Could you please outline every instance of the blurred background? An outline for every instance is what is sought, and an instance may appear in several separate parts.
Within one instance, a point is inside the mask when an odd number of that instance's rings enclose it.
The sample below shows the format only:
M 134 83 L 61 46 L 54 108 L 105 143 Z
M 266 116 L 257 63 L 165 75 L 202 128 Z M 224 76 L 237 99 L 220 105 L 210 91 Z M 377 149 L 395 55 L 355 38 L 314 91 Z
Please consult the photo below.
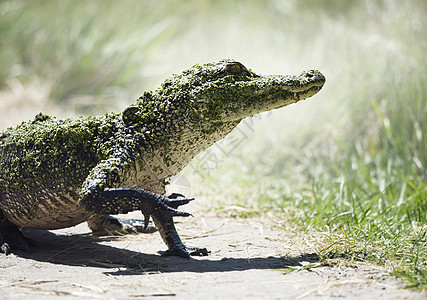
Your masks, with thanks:
M 3 0 L 0 5 L 0 129 L 34 118 L 39 111 L 61 117 L 118 112 L 131 103 L 145 90 L 155 90 L 164 79 L 197 63 L 211 62 L 224 58 L 233 58 L 259 74 L 297 74 L 306 69 L 319 69 L 328 79 L 323 89 L 314 97 L 295 105 L 247 119 L 225 140 L 198 156 L 173 182 L 187 194 L 209 199 L 208 206 L 219 208 L 232 207 L 230 214 L 245 216 L 269 211 L 284 212 L 308 228 L 314 225 L 340 228 L 372 226 L 382 233 L 382 225 L 392 226 L 392 232 L 408 232 L 426 221 L 427 101 L 427 2 L 422 0 L 369 0 L 361 1 L 339 0 L 268 0 L 246 1 L 232 0 L 153 1 Z

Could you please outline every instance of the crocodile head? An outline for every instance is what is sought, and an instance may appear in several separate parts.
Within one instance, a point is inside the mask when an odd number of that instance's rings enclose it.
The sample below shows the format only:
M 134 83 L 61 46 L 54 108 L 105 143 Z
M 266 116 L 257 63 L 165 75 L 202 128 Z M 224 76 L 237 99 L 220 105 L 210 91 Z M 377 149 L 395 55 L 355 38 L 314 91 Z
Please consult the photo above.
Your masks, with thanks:
M 325 82 L 325 78 L 319 71 L 313 70 L 303 72 L 298 76 L 282 75 L 271 75 L 265 76 L 256 74 L 237 61 L 231 60 L 222 60 L 218 62 L 201 65 L 196 65 L 179 75 L 175 75 L 165 81 L 157 92 L 161 98 L 174 102 L 185 102 L 185 106 L 196 112 L 204 120 L 216 123 L 223 122 L 238 121 L 255 114 L 289 105 L 314 95 L 321 89 Z
M 125 109 L 122 113 L 123 122 L 130 128 L 138 129 L 145 159 L 142 168 L 151 169 L 150 174 L 156 174 L 156 178 L 165 179 L 175 174 L 180 170 L 196 155 L 224 137 L 235 128 L 242 119 L 266 111 L 282 107 L 314 95 L 321 89 L 325 81 L 324 75 L 317 71 L 310 71 L 304 72 L 297 76 L 272 75 L 266 76 L 259 75 L 244 67 L 241 63 L 231 60 L 222 60 L 216 63 L 196 65 L 178 75 L 174 75 L 166 80 L 161 87 L 153 92 L 146 92 L 133 104 Z

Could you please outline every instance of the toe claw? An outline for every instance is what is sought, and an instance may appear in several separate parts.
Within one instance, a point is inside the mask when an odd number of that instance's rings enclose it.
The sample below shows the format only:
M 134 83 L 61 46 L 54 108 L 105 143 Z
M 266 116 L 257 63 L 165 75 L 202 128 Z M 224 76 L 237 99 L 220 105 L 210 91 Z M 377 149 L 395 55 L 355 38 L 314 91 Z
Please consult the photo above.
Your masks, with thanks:
M 187 204 L 191 201 L 195 200 L 195 198 L 183 198 L 185 199 L 180 199 L 168 200 L 167 205 L 176 209 L 180 206 L 183 205 Z
M 37 245 L 34 241 L 24 236 L 20 230 L 16 226 L 12 226 L 0 233 L 0 251 L 7 255 L 9 255 L 14 250 L 21 250 L 25 251 L 29 253 L 31 247 Z
M 189 259 L 190 257 L 190 253 L 184 248 L 172 248 L 162 253 L 162 256 L 177 256 Z
M 6 255 L 12 254 L 11 253 L 11 249 L 8 243 L 3 243 L 0 248 L 1 251 Z
M 206 249 L 207 248 L 197 247 L 191 247 L 187 246 L 186 248 L 190 255 L 193 256 L 208 256 L 208 252 L 209 253 L 211 252 Z
M 168 197 L 166 198 L 171 199 L 176 199 L 180 197 L 183 198 L 185 198 L 185 196 L 179 193 L 172 193 L 166 196 Z
M 187 212 L 176 210 L 175 211 L 173 215 L 173 216 L 177 216 L 186 217 L 193 216 L 192 214 Z
M 185 258 L 189 258 L 192 256 L 208 256 L 209 251 L 205 248 L 197 247 L 191 247 L 185 246 L 183 247 L 178 247 L 169 249 L 161 254 L 163 255 L 161 256 L 179 256 Z

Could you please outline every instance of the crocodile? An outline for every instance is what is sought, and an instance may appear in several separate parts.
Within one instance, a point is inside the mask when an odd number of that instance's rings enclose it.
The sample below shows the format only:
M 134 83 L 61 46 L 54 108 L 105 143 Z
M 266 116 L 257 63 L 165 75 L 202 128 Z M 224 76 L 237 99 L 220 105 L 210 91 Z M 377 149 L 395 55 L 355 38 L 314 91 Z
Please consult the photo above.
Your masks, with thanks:
M 144 92 L 139 98 L 120 113 L 109 113 L 99 116 L 60 119 L 40 113 L 34 119 L 0 132 L 0 246 L 3 253 L 8 254 L 15 250 L 29 250 L 34 242 L 22 233 L 22 228 L 32 228 L 49 230 L 69 227 L 87 221 L 91 230 L 95 231 L 117 221 L 125 227 L 125 220 L 111 218 L 110 215 L 141 211 L 144 217 L 142 229 L 147 228 L 152 220 L 168 249 L 162 255 L 174 255 L 188 258 L 192 255 L 208 255 L 208 249 L 201 247 L 184 246 L 176 230 L 173 218 L 192 216 L 178 207 L 195 199 L 176 193 L 165 195 L 165 187 L 169 178 L 184 168 L 195 156 L 226 136 L 245 118 L 266 111 L 283 107 L 312 96 L 320 90 L 325 82 L 325 77 L 317 70 L 304 71 L 299 75 L 258 75 L 236 60 L 224 59 L 214 63 L 198 64 L 165 80 L 157 90 Z

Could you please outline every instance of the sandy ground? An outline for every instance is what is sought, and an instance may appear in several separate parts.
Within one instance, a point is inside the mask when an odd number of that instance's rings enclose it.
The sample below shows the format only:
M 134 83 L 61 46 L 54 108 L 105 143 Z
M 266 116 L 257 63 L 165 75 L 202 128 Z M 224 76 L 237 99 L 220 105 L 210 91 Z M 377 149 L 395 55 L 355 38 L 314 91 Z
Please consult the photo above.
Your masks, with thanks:
M 426 299 L 424 294 L 403 289 L 403 285 L 393 277 L 387 276 L 386 270 L 376 266 L 362 264 L 322 266 L 314 253 L 315 249 L 302 239 L 274 226 L 273 222 L 257 219 L 240 219 L 220 218 L 208 212 L 198 212 L 195 218 L 178 219 L 177 227 L 186 245 L 205 246 L 211 251 L 210 256 L 188 259 L 160 256 L 159 251 L 166 249 L 158 233 L 120 236 L 97 236 L 90 234 L 86 223 L 70 228 L 53 231 L 30 230 L 26 234 L 37 241 L 38 245 L 31 253 L 20 252 L 6 256 L 0 255 L 0 299 L 25 299 L 30 296 L 36 299 L 77 298 L 90 299 L 94 298 L 113 299 L 326 299 Z M 284 274 L 291 267 L 299 270 Z M 309 263 L 317 267 L 304 269 Z

